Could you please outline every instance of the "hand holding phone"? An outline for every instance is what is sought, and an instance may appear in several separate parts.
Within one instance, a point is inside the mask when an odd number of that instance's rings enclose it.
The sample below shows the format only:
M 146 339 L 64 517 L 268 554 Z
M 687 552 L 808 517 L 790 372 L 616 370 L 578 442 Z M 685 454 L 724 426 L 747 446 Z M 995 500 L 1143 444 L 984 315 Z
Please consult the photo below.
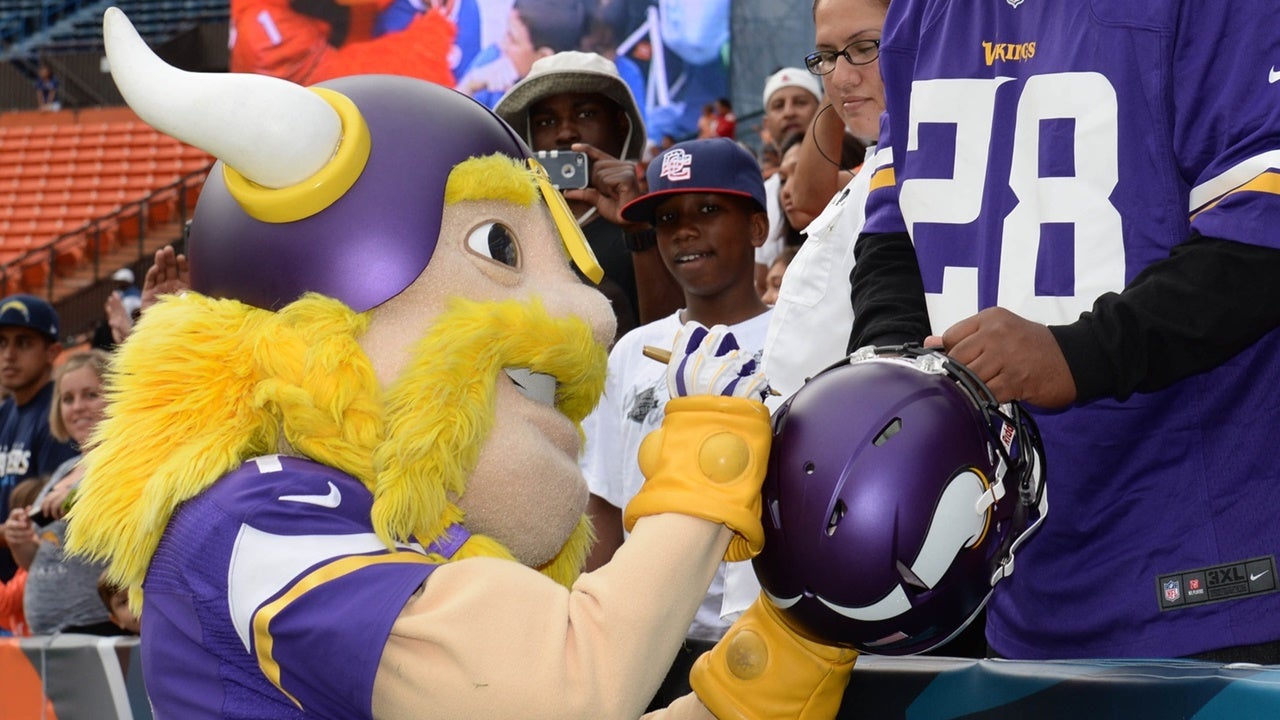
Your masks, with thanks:
M 587 153 L 563 150 L 551 150 L 549 151 L 537 151 L 535 155 L 546 171 L 553 186 L 559 190 L 580 189 L 588 186 L 590 176 Z

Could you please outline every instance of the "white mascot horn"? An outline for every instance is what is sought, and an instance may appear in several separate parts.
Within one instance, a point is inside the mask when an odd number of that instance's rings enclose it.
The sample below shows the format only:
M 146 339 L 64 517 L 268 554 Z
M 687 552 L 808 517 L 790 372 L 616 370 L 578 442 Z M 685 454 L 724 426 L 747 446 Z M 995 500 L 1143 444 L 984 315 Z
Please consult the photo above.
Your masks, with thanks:
M 104 13 L 104 41 L 111 74 L 125 101 L 144 121 L 156 129 L 212 154 L 249 180 L 272 189 L 288 187 L 308 179 L 327 164 L 342 138 L 342 126 L 337 112 L 317 94 L 289 81 L 264 75 L 186 72 L 168 65 L 151 51 L 122 10 L 112 6 Z

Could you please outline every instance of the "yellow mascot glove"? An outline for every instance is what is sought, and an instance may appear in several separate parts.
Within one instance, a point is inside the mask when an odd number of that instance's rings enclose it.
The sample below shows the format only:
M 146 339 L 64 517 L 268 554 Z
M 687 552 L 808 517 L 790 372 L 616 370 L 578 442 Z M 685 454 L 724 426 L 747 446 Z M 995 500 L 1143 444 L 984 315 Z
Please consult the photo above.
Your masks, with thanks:
M 741 398 L 714 396 L 692 396 L 669 400 L 661 428 L 650 433 L 640 445 L 637 461 L 647 481 L 625 508 L 624 525 L 629 532 L 640 517 L 665 513 L 680 513 L 724 524 L 735 533 L 725 557 L 729 561 L 746 560 L 758 554 L 763 545 L 760 488 L 764 478 L 771 437 L 769 412 L 761 402 Z
M 851 649 L 825 645 L 805 639 L 791 630 L 772 603 L 761 595 L 734 624 L 712 650 L 702 655 L 695 663 L 690 674 L 691 686 L 702 703 L 720 720 L 801 718 L 828 719 L 836 716 L 858 653 Z
M 671 399 L 666 405 L 662 426 L 644 438 L 638 453 L 639 466 L 647 481 L 625 509 L 624 526 L 629 532 L 640 517 L 670 512 L 694 516 L 724 525 L 735 532 L 725 557 L 730 561 L 746 560 L 758 554 L 763 544 L 760 491 L 765 471 L 771 438 L 770 416 L 761 401 L 768 385 L 754 358 L 740 350 L 730 330 L 721 324 L 708 329 L 695 322 L 686 323 L 677 334 L 667 370 L 667 383 Z

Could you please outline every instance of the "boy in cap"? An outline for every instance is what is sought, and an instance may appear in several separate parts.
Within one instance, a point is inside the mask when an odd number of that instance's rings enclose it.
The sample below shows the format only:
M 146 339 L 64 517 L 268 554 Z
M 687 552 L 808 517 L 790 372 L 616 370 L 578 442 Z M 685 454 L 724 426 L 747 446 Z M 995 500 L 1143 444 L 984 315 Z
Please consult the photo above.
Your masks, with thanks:
M 655 158 L 647 169 L 649 192 L 624 206 L 621 215 L 630 222 L 652 224 L 661 258 L 683 290 L 684 308 L 624 335 L 610 352 L 605 390 L 598 406 L 583 422 L 586 444 L 580 464 L 592 496 L 589 508 L 598 538 L 590 563 L 604 563 L 623 541 L 622 510 L 645 482 L 636 458 L 642 439 L 661 425 L 668 396 L 665 364 L 644 355 L 645 346 L 671 348 L 684 322 L 728 326 L 743 352 L 759 356 L 771 314 L 754 287 L 754 251 L 767 235 L 764 186 L 758 163 L 747 151 L 726 137 L 678 143 Z M 725 566 L 723 562 L 690 628 L 682 653 L 678 656 L 651 707 L 660 707 L 688 691 L 688 666 L 724 633 L 729 624 L 720 618 Z
M 0 385 L 9 393 L 0 406 L 0 506 L 7 506 L 10 492 L 17 483 L 28 477 L 46 476 L 77 452 L 70 444 L 57 441 L 50 433 L 48 422 L 53 395 L 52 371 L 54 361 L 62 348 L 58 340 L 58 315 L 46 301 L 30 295 L 14 295 L 0 300 Z M 8 580 L 15 573 L 16 565 L 6 546 L 0 557 L 0 580 Z
M 493 109 L 536 151 L 571 150 L 587 153 L 589 178 L 586 189 L 564 191 L 564 195 L 606 276 L 600 288 L 612 302 L 620 336 L 638 325 L 667 316 L 682 305 L 682 293 L 667 271 L 654 245 L 653 234 L 647 224 L 627 221 L 619 215 L 619 208 L 642 192 L 636 164 L 647 145 L 643 119 L 636 100 L 612 61 L 595 53 L 564 51 L 535 61 L 528 75 L 508 91 Z

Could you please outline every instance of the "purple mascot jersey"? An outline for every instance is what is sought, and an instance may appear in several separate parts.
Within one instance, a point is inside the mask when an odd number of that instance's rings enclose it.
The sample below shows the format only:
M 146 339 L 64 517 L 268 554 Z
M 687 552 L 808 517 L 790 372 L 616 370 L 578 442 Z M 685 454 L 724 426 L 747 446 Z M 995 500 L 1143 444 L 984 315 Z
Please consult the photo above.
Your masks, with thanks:
M 369 520 L 373 495 L 353 477 L 304 459 L 271 455 L 252 459 L 185 504 L 173 516 L 149 568 L 144 587 L 146 602 L 142 633 L 143 667 L 188 668 L 189 682 L 153 687 L 153 704 L 175 718 L 371 718 L 373 683 L 385 640 L 407 601 L 437 565 L 426 557 L 428 550 L 449 557 L 466 538 L 465 530 L 455 525 L 439 548 L 407 545 L 390 552 L 374 533 Z
M 950 3 L 939 0 L 896 0 L 889 11 L 880 58 L 888 109 L 881 140 L 892 151 L 892 164 L 873 178 L 866 232 L 909 232 L 917 250 L 933 331 L 938 334 L 962 318 L 996 304 L 1047 326 L 1070 324 L 1104 293 L 1115 292 L 1192 235 L 1280 247 L 1280 23 L 1273 3 L 1008 0 Z M 1156 392 L 1093 402 L 1037 417 L 1054 480 L 1049 518 L 1018 560 L 1018 573 L 998 587 L 989 609 L 988 637 L 995 651 L 1014 658 L 1178 656 L 1280 639 L 1280 601 L 1272 558 L 1280 544 L 1280 523 L 1272 516 L 1280 466 L 1262 460 L 1258 448 L 1272 446 L 1280 418 L 1280 332 L 1273 331 L 1229 362 Z

